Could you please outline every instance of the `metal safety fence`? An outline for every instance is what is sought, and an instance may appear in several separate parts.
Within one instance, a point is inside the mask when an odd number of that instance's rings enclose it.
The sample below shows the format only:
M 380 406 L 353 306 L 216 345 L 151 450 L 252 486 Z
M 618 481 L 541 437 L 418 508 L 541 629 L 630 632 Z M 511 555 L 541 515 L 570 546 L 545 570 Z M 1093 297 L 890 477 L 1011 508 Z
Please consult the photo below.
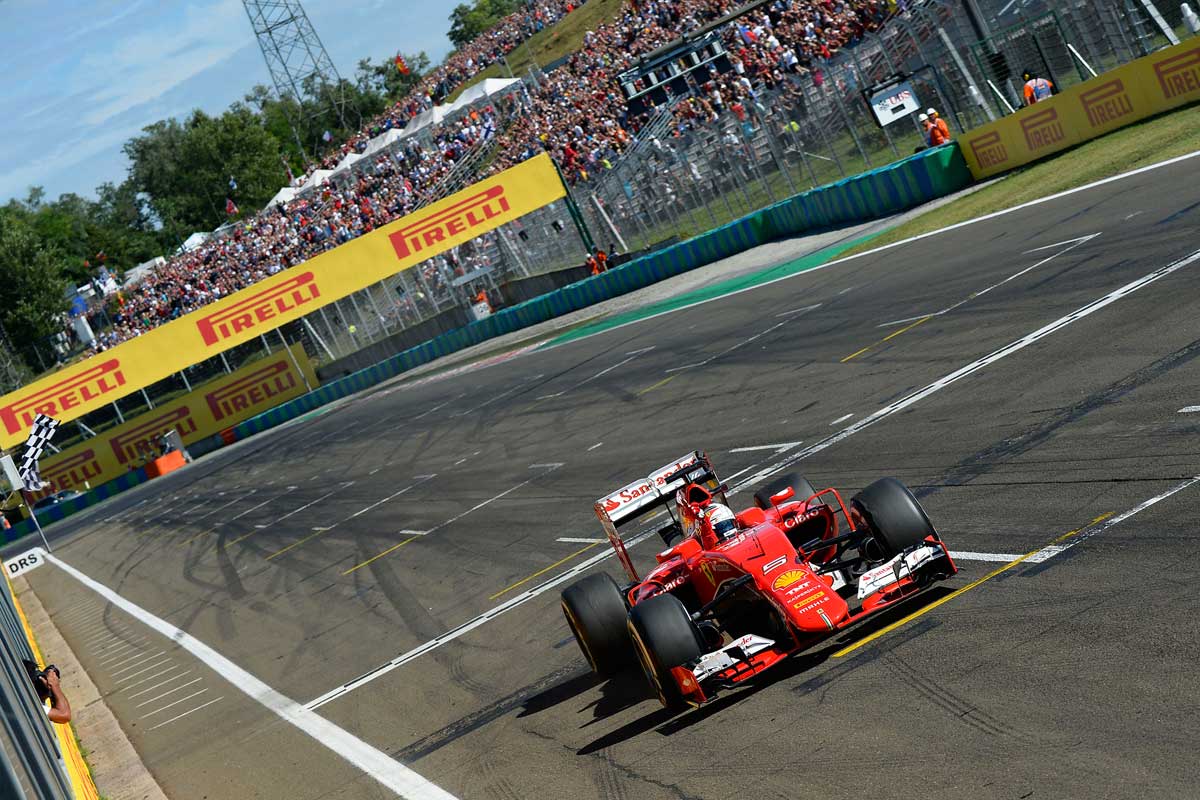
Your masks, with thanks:
M 897 73 L 908 76 L 922 108 L 934 107 L 957 134 L 1022 107 L 1022 73 L 1028 69 L 1064 88 L 1172 43 L 1149 0 L 1073 0 L 1044 9 L 1033 3 L 996 2 L 991 14 L 958 0 L 928 0 L 904 5 L 878 30 L 815 68 L 787 73 L 754 86 L 738 110 L 724 109 L 714 121 L 697 112 L 697 95 L 675 98 L 669 108 L 659 108 L 636 145 L 614 160 L 612 166 L 577 187 L 580 205 L 596 238 L 612 249 L 633 250 L 697 234 L 809 188 L 836 181 L 906 156 L 926 144 L 916 116 L 886 127 L 879 127 L 861 91 Z M 1166 18 L 1183 35 L 1178 12 Z
M 7 578 L 0 576 L 0 750 L 0 797 L 35 800 L 66 800 L 74 796 L 58 739 L 33 687 L 25 662 L 36 662 L 18 614 Z

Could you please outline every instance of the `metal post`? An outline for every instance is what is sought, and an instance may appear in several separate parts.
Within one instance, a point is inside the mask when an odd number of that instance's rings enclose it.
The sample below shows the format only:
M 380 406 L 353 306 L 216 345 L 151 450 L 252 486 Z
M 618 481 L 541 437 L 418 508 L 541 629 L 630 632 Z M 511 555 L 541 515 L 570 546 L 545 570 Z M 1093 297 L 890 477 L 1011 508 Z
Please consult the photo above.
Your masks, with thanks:
M 334 343 L 339 343 L 340 339 L 330 322 L 326 314 L 324 307 L 321 307 L 317 310 L 325 325 L 330 338 L 332 338 Z M 329 352 L 332 359 L 336 360 L 336 358 L 330 350 L 328 346 L 325 347 L 326 351 Z M 339 351 L 342 349 L 339 345 Z
M 284 336 L 281 328 L 276 328 L 275 330 L 293 366 L 301 377 L 308 393 L 314 390 L 305 372 L 301 367 L 295 355 L 293 350 L 288 344 Z
M 154 409 L 154 405 L 144 387 L 140 391 L 140 392 L 149 409 L 150 410 Z
M 955 48 L 944 28 L 938 25 L 937 31 L 952 59 L 967 82 L 968 90 L 972 98 L 983 110 L 987 116 L 989 121 L 995 121 L 997 117 L 978 88 L 973 77 L 967 68 L 961 56 Z
M 369 333 L 369 328 L 358 304 L 355 296 L 357 292 L 349 294 L 349 298 L 352 306 L 362 325 L 364 339 L 365 337 L 373 342 L 373 339 Z
M 1092 77 L 1097 77 L 1097 73 L 1072 44 L 1068 43 L 1067 46 L 1069 51 L 1090 75 Z
M 835 80 L 835 85 L 831 91 L 835 102 L 846 125 L 848 132 L 853 140 L 863 159 L 865 166 L 870 169 L 872 165 L 855 130 L 841 97 L 841 93 L 837 86 Z
M 178 373 L 181 378 L 187 392 L 192 392 L 192 387 L 183 369 Z
M 232 370 L 224 353 L 225 352 L 220 352 L 219 356 L 226 374 L 231 374 L 233 370 Z
M 1151 18 L 1159 28 L 1171 45 L 1178 45 L 1180 42 L 1174 31 L 1167 23 L 1155 5 L 1151 0 L 1140 0 L 1142 5 Z
M 47 552 L 52 552 L 47 538 L 41 526 L 29 497 L 26 489 L 22 488 L 20 491 L 23 502 L 29 510 L 31 519 L 35 528 L 40 536 L 45 548 Z
M 272 351 L 269 343 L 265 335 L 266 334 L 260 334 L 260 339 L 266 351 L 266 355 L 271 355 Z
M 563 186 L 565 193 L 564 199 L 569 213 L 576 227 L 585 250 L 589 254 L 594 253 L 595 244 L 579 210 L 572 196 L 571 190 L 564 178 L 556 162 L 552 161 L 559 179 Z
M 317 333 L 315 329 L 309 321 L 306 315 L 301 321 L 313 339 L 325 352 L 331 361 L 337 360 L 329 346 Z
M 115 401 L 111 404 L 113 408 L 120 423 L 124 424 L 125 419 L 119 407 Z
M 610 216 L 594 193 L 590 195 L 594 206 L 622 249 L 622 252 L 628 252 L 628 247 L 618 228 L 613 222 Z

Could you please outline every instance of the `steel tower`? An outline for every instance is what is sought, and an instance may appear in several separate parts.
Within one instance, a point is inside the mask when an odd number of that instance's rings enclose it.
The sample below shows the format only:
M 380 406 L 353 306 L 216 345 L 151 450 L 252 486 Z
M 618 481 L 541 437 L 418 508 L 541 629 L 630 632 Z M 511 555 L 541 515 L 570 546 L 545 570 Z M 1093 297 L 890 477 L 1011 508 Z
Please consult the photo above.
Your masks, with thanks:
M 242 0 L 278 95 L 282 99 L 290 95 L 298 102 L 307 97 L 317 101 L 318 111 L 309 118 L 322 117 L 331 112 L 343 129 L 349 129 L 346 118 L 347 102 L 339 74 L 307 16 L 299 0 Z M 306 152 L 301 135 L 303 117 L 294 116 L 289 120 L 302 152 Z

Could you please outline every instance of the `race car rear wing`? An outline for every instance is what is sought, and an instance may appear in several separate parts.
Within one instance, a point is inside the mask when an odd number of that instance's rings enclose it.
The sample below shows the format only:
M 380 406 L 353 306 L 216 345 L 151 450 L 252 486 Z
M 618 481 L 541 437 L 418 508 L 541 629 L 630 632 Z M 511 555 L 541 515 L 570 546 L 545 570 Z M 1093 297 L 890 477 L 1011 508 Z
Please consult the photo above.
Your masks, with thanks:
M 635 582 L 640 580 L 617 529 L 629 523 L 643 518 L 665 507 L 669 514 L 677 490 L 693 482 L 701 483 L 715 495 L 720 493 L 719 502 L 725 502 L 721 484 L 712 468 L 710 460 L 704 452 L 696 450 L 651 473 L 647 478 L 635 481 L 596 501 L 593 508 L 613 548 L 631 580 Z

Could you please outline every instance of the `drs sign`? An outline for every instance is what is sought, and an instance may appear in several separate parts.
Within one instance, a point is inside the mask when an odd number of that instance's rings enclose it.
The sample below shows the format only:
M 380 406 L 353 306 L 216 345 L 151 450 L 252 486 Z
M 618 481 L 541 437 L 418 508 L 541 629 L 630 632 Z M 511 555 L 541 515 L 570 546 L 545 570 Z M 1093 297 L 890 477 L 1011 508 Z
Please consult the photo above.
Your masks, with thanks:
M 921 104 L 912 86 L 908 81 L 887 84 L 882 88 L 870 90 L 869 103 L 879 125 L 883 127 L 903 118 L 921 109 Z
M 45 555 L 42 548 L 34 548 L 26 552 L 11 558 L 4 562 L 6 575 L 11 579 L 42 565 L 45 561 Z

